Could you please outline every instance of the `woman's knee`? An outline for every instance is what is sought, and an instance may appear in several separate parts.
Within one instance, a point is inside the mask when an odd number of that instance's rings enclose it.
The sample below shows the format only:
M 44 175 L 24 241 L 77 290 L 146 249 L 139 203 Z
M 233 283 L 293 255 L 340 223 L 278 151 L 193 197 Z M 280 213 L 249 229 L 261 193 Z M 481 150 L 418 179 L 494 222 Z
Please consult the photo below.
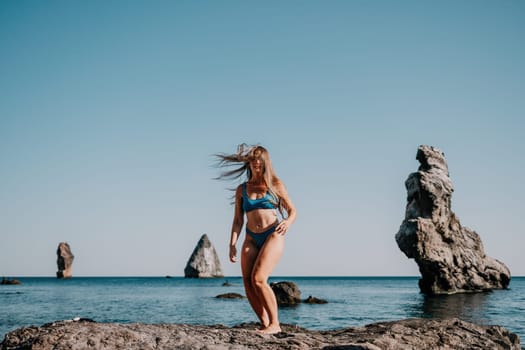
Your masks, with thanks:
M 261 287 L 266 285 L 268 276 L 267 276 L 256 271 L 252 274 L 252 276 L 251 283 L 255 286 L 260 288 Z

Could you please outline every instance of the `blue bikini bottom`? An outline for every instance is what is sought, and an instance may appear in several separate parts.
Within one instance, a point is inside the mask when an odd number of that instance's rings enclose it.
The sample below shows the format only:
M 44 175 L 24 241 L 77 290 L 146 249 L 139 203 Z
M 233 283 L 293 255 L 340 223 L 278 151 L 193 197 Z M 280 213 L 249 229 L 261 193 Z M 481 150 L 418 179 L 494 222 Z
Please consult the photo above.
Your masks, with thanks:
M 267 238 L 274 232 L 275 232 L 277 225 L 276 225 L 263 232 L 259 233 L 257 233 L 253 232 L 247 228 L 246 229 L 246 233 L 252 237 L 257 247 L 260 248 L 263 246 Z

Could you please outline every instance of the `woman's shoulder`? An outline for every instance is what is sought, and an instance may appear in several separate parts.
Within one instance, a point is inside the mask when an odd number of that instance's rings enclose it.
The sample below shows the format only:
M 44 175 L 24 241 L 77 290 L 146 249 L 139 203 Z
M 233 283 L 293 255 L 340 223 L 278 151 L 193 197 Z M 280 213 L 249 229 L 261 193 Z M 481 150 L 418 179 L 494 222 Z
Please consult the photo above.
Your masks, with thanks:
M 283 190 L 286 188 L 284 183 L 281 179 L 277 178 L 274 178 L 273 181 L 273 185 L 272 183 L 273 188 L 277 189 L 278 191 Z
M 272 180 L 272 185 L 275 187 L 280 186 L 284 186 L 284 182 L 279 178 L 276 175 Z

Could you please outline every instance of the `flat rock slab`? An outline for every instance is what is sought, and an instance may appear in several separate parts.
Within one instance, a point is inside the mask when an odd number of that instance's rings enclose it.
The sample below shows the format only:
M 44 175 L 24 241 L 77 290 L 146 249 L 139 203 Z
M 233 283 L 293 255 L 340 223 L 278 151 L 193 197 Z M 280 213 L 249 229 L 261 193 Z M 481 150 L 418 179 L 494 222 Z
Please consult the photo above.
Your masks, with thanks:
M 365 349 L 369 350 L 386 349 L 440 349 L 444 350 L 473 349 L 521 349 L 519 336 L 499 326 L 482 326 L 455 319 L 440 320 L 434 319 L 406 319 L 399 321 L 376 323 L 363 327 L 326 331 L 313 331 L 289 325 L 282 325 L 283 331 L 276 335 L 262 335 L 256 332 L 256 324 L 243 324 L 232 328 L 220 325 L 211 326 L 174 324 L 127 324 L 62 321 L 38 327 L 21 328 L 7 334 L 1 345 L 2 350 L 27 349 L 42 350 L 53 349 L 57 350 L 96 349 L 106 350 L 121 349 L 230 349 L 234 350 L 241 349 Z

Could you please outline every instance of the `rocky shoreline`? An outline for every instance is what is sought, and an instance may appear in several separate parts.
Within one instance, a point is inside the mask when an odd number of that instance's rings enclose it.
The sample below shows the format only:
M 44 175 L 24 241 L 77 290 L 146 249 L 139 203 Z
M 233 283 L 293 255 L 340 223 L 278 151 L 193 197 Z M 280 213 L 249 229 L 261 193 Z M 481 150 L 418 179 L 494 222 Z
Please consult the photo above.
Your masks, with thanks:
M 290 325 L 282 325 L 283 332 L 275 335 L 262 335 L 256 332 L 257 325 L 252 323 L 229 327 L 218 325 L 211 326 L 176 324 L 132 324 L 100 323 L 82 319 L 74 321 L 60 321 L 37 327 L 20 328 L 7 334 L 0 345 L 2 350 L 31 350 L 99 349 L 104 350 L 129 349 L 210 349 L 227 350 L 258 349 L 262 350 L 277 349 L 345 349 L 349 350 L 410 349 L 440 349 L 444 350 L 479 349 L 498 349 L 521 350 L 519 336 L 500 326 L 482 326 L 456 319 L 407 319 L 398 321 L 374 323 L 366 326 L 327 331 L 314 331 Z

